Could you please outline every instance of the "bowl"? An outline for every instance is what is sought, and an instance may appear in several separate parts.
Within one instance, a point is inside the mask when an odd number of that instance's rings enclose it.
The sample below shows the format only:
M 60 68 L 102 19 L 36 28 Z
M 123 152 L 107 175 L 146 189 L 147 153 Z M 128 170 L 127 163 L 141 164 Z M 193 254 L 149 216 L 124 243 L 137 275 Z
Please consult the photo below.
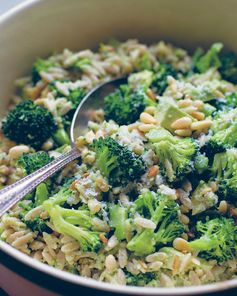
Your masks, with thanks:
M 13 91 L 13 82 L 16 78 L 29 73 L 32 62 L 39 56 L 46 56 L 53 50 L 59 51 L 66 47 L 73 50 L 87 48 L 95 48 L 97 44 L 112 37 L 124 40 L 131 38 L 136 38 L 147 43 L 163 39 L 190 50 L 200 45 L 207 46 L 215 41 L 221 41 L 231 50 L 237 51 L 237 33 L 235 29 L 237 13 L 237 3 L 233 0 L 207 0 L 201 4 L 200 1 L 190 0 L 169 1 L 165 0 L 121 0 L 117 1 L 105 0 L 66 0 L 29 0 L 14 8 L 0 18 L 0 105 L 0 117 L 4 114 L 7 107 L 10 95 Z M 40 285 L 44 286 L 61 294 L 69 294 L 76 289 L 82 293 L 93 295 L 115 293 L 131 295 L 179 295 L 202 294 L 227 290 L 237 287 L 237 279 L 201 286 L 170 288 L 158 288 L 117 286 L 88 279 L 55 269 L 32 259 L 3 242 L 0 242 L 0 260 L 5 266 L 1 267 L 1 279 L 8 278 L 9 292 L 14 285 L 14 292 L 10 295 L 22 295 L 22 287 L 27 284 L 30 291 L 37 295 L 46 295 L 46 291 L 24 281 L 19 275 L 23 276 Z M 48 295 L 55 295 L 49 292 Z

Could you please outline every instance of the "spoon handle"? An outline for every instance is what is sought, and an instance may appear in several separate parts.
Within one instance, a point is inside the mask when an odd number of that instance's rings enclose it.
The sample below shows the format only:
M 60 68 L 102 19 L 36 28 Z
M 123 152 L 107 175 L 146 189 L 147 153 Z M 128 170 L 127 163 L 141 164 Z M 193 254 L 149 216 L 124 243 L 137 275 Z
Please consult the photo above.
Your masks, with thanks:
M 31 174 L 21 179 L 13 184 L 6 187 L 0 191 L 0 216 L 3 214 L 15 204 L 34 189 L 41 183 L 53 174 L 70 162 L 80 156 L 80 152 L 74 147 L 67 153 L 60 156 L 48 164 Z

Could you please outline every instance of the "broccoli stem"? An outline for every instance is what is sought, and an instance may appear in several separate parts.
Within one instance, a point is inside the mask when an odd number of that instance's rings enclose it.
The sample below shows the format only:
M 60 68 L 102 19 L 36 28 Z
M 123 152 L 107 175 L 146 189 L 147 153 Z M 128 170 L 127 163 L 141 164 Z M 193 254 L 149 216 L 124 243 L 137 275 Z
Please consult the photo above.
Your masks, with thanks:
M 115 228 L 115 236 L 119 239 L 121 240 L 126 238 L 125 226 L 127 224 L 125 223 L 128 217 L 128 212 L 126 208 L 121 207 L 118 205 L 113 205 L 110 209 L 110 216 L 111 226 Z
M 67 132 L 62 128 L 60 128 L 54 133 L 53 137 L 57 144 L 60 145 L 70 144 L 70 139 Z
M 36 206 L 37 206 L 41 205 L 44 201 L 48 199 L 49 195 L 48 189 L 46 184 L 44 183 L 42 183 L 38 185 L 36 189 L 35 198 L 35 202 Z

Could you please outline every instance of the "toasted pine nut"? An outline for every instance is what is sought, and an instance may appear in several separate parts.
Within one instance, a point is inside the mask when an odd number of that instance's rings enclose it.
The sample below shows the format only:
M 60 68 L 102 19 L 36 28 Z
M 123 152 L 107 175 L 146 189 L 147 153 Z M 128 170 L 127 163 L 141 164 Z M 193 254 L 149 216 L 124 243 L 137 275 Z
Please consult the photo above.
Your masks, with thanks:
M 140 118 L 141 122 L 145 123 L 146 124 L 154 124 L 156 123 L 156 119 L 152 116 L 149 114 L 145 112 L 143 112 L 140 114 Z
M 197 111 L 197 108 L 194 106 L 190 106 L 182 109 L 186 112 L 186 113 L 191 114 L 196 111 Z
M 158 173 L 159 171 L 159 167 L 156 165 L 152 166 L 149 170 L 148 175 L 149 178 L 155 177 Z
M 192 105 L 193 101 L 190 99 L 186 99 L 178 101 L 177 105 L 182 108 L 187 107 Z
M 154 115 L 154 114 L 156 110 L 156 108 L 152 106 L 149 106 L 145 108 L 145 112 L 150 114 L 153 115 Z
M 115 258 L 114 256 L 110 254 L 110 255 L 107 256 L 105 260 L 105 265 L 106 269 L 110 272 L 114 271 L 117 267 L 117 263 Z
M 181 214 L 180 218 L 182 222 L 186 225 L 189 224 L 189 220 L 190 221 L 188 216 L 187 216 L 183 214 Z
M 192 133 L 190 129 L 178 129 L 174 131 L 175 134 L 182 137 L 186 137 L 191 136 Z
M 28 146 L 24 145 L 20 145 L 12 147 L 9 151 L 9 157 L 12 159 L 17 159 L 25 153 L 29 153 L 30 149 Z
M 208 128 L 212 125 L 212 121 L 208 119 L 207 120 L 203 120 L 198 122 L 193 122 L 191 125 L 191 130 L 202 130 Z
M 99 176 L 96 180 L 96 182 L 95 182 L 97 187 L 103 192 L 105 192 L 109 191 L 109 186 L 105 180 L 104 178 L 100 177 Z
M 104 243 L 105 244 L 109 243 L 108 242 L 108 239 L 106 238 L 104 234 L 101 233 L 99 236 L 100 241 Z
M 151 129 L 155 127 L 153 124 L 140 124 L 138 127 L 138 128 L 140 131 L 145 133 L 150 131 Z
M 198 111 L 194 111 L 194 113 L 193 111 L 191 115 L 198 120 L 204 120 L 205 116 L 204 113 Z
M 203 101 L 199 100 L 195 100 L 193 103 L 194 106 L 197 107 L 198 110 L 202 110 L 204 106 L 204 105 Z
M 150 89 L 148 89 L 146 93 L 149 97 L 150 98 L 154 101 L 156 100 L 156 96 L 154 92 Z
M 190 252 L 192 249 L 188 242 L 189 241 L 184 240 L 186 239 L 180 238 L 176 238 L 173 242 L 173 247 L 177 250 L 183 252 Z
M 228 208 L 228 203 L 226 201 L 222 200 L 219 205 L 218 209 L 221 214 L 225 214 L 227 212 Z
M 180 118 L 176 120 L 171 124 L 171 128 L 176 129 L 176 130 L 179 129 L 186 129 L 190 127 L 192 123 L 192 119 L 190 117 L 186 116 L 181 118 Z
M 230 211 L 231 215 L 235 217 L 237 217 L 237 208 L 231 208 Z
M 216 192 L 218 188 L 217 183 L 213 181 L 211 183 L 210 181 L 210 186 L 213 192 Z

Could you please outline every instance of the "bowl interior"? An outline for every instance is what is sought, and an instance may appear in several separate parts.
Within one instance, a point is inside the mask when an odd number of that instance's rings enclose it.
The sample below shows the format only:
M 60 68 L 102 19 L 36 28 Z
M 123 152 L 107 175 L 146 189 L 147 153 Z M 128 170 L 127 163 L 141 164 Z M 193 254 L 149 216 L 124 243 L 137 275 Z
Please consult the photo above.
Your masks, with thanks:
M 33 61 L 39 56 L 45 56 L 54 51 L 60 51 L 66 47 L 73 50 L 87 48 L 95 48 L 100 42 L 113 38 L 124 40 L 131 38 L 137 38 L 145 42 L 155 42 L 162 39 L 184 47 L 190 50 L 200 45 L 207 46 L 213 42 L 221 40 L 229 49 L 237 51 L 237 31 L 235 27 L 237 12 L 237 2 L 233 0 L 208 0 L 204 2 L 188 0 L 171 1 L 165 0 L 121 0 L 117 1 L 105 0 L 96 1 L 92 0 L 40 0 L 29 0 L 0 19 L 0 118 L 5 112 L 9 99 L 14 87 L 13 82 L 16 78 L 29 73 Z M 195 293 L 215 290 L 219 288 L 224 289 L 224 284 L 219 283 L 208 288 L 193 288 L 186 291 L 186 288 L 180 290 L 178 294 L 183 295 L 189 292 Z M 55 270 L 55 276 L 60 275 L 68 280 L 73 280 L 74 276 L 64 274 Z M 20 257 L 19 252 L 8 247 L 8 251 L 12 257 Z M 31 263 L 40 270 L 51 270 L 50 266 L 45 268 L 39 263 Z M 132 291 L 129 287 L 126 291 L 132 294 L 139 294 L 139 288 Z M 21 260 L 26 263 L 29 258 L 22 254 Z M 0 247 L 6 252 L 7 248 L 4 243 L 0 243 Z M 108 285 L 98 284 L 102 290 Z M 151 294 L 163 294 L 162 290 L 158 291 Z M 143 293 L 149 294 L 146 288 Z M 174 294 L 171 291 L 165 294 Z M 90 280 L 84 279 L 89 284 Z M 232 287 L 237 284 L 232 282 Z M 125 287 L 120 289 L 124 292 Z
M 177 1 L 157 0 L 122 0 L 118 1 L 102 0 L 98 1 L 90 0 L 85 1 L 81 0 L 53 0 L 49 1 L 43 0 L 29 0 L 0 20 L 0 93 L 1 101 L 0 116 L 2 116 L 13 88 L 14 79 L 30 72 L 32 61 L 39 56 L 45 56 L 54 51 L 59 51 L 66 47 L 72 49 L 94 48 L 102 41 L 107 40 L 112 37 L 124 40 L 128 38 L 138 38 L 142 41 L 153 42 L 162 39 L 173 42 L 186 48 L 191 49 L 199 45 L 206 46 L 215 41 L 223 41 L 228 48 L 237 49 L 237 33 L 234 29 L 237 4 L 235 0 L 222 0 L 217 2 L 213 0 L 206 0 L 204 5 L 200 5 L 200 1 L 181 0 Z

